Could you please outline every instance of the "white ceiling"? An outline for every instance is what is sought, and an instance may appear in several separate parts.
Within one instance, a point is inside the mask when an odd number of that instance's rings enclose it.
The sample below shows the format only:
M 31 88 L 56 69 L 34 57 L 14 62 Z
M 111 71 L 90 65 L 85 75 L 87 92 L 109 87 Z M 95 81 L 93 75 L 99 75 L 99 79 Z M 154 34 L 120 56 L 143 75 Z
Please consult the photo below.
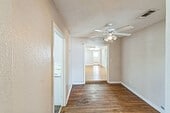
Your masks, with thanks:
M 95 30 L 93 29 L 98 29 L 102 28 L 105 24 L 109 23 L 113 24 L 115 28 L 118 28 L 127 25 L 131 25 L 135 27 L 136 28 L 132 31 L 129 32 L 133 32 L 155 23 L 164 19 L 165 19 L 165 0 L 54 0 L 55 3 L 57 8 L 63 17 L 69 29 L 70 33 L 72 37 L 87 37 Z M 157 12 L 144 19 L 139 19 L 136 17 L 138 17 L 146 11 L 149 9 L 159 9 Z

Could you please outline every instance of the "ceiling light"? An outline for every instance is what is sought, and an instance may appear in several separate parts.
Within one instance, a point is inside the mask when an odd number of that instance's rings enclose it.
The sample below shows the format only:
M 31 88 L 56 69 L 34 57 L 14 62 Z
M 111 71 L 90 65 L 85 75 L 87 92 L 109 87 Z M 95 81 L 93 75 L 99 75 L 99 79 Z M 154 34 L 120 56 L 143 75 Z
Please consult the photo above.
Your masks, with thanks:
M 108 38 L 104 38 L 104 41 L 108 42 L 109 41 Z
M 109 35 L 107 38 L 108 40 L 112 40 L 113 38 L 113 37 Z
M 101 49 L 98 47 L 91 47 L 87 49 L 91 51 L 97 51 Z
M 104 38 L 104 41 L 108 42 L 112 42 L 113 40 L 117 40 L 117 36 L 113 35 L 109 35 L 108 37 Z
M 117 40 L 117 37 L 115 36 L 111 37 L 114 39 L 112 40 Z

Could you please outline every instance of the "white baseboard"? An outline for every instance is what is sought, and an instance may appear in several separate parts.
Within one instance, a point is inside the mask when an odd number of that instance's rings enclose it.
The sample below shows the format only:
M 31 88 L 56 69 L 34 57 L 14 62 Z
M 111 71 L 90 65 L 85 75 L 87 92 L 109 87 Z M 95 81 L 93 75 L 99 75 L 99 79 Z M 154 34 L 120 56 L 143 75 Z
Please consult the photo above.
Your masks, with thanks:
M 162 113 L 166 112 L 163 110 L 158 106 L 153 103 L 149 100 L 145 98 L 141 95 L 139 94 L 127 85 L 125 83 L 121 82 L 120 83 L 129 90 L 140 98 L 154 108 L 161 113 Z
M 79 85 L 86 84 L 84 82 L 74 82 L 73 85 Z
M 107 81 L 107 83 L 112 84 L 121 84 L 121 82 L 119 81 Z
M 66 100 L 66 105 L 67 105 L 69 98 L 72 88 L 72 84 L 69 89 L 68 94 Z

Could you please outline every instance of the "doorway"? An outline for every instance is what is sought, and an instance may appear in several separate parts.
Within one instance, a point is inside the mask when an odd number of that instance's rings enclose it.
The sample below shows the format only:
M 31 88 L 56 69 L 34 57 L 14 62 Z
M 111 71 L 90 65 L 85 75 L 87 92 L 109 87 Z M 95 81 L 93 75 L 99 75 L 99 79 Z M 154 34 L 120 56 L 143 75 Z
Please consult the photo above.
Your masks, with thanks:
M 54 101 L 53 99 L 54 109 L 54 113 L 59 113 L 61 109 L 61 106 L 64 106 L 65 98 L 65 91 L 64 82 L 65 84 L 64 79 L 64 66 L 65 68 L 64 61 L 65 60 L 64 53 L 64 38 L 62 34 L 55 24 L 53 26 L 53 92 L 54 98 L 53 96 Z
M 90 82 L 107 81 L 108 67 L 108 47 L 106 46 L 100 46 L 90 45 L 86 45 L 85 48 L 85 67 L 84 65 L 85 69 L 85 80 L 86 84 L 88 82 Z

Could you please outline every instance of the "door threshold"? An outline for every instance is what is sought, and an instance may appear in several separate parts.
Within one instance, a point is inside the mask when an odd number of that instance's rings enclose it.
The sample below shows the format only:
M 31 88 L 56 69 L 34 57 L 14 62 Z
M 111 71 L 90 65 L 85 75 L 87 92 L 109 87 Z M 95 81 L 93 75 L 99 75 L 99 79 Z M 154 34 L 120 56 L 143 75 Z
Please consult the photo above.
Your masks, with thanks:
M 85 84 L 100 84 L 107 83 L 107 80 L 99 80 L 95 81 L 86 81 Z

